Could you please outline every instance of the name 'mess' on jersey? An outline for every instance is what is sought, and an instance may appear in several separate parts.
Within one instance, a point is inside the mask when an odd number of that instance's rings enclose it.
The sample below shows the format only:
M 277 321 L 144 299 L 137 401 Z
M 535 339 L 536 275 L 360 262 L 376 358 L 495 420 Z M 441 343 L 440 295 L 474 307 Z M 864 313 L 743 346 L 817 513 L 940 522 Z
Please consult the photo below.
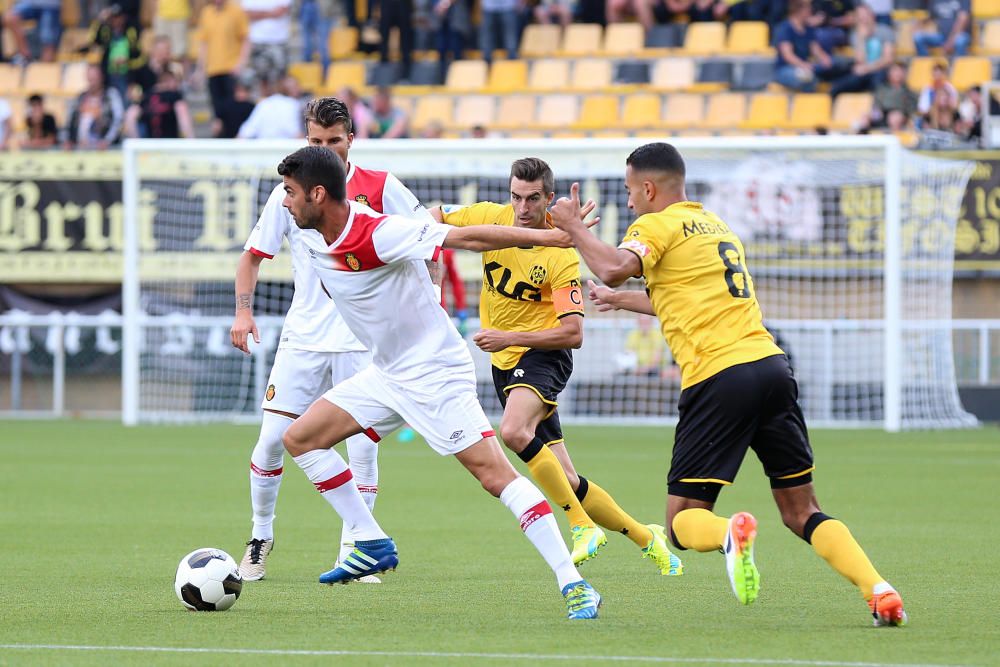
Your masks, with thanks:
M 507 331 L 534 332 L 559 327 L 559 319 L 568 315 L 584 315 L 580 275 L 579 257 L 574 249 L 536 246 L 528 248 L 512 248 L 483 252 L 483 284 L 480 302 L 481 327 Z M 515 216 L 513 206 L 481 202 L 467 207 L 441 206 L 442 219 L 445 223 L 458 227 L 490 224 L 514 227 Z M 502 370 L 513 368 L 529 348 L 513 346 L 491 354 L 491 363 Z
M 285 318 L 278 347 L 323 352 L 339 352 L 362 351 L 366 349 L 342 320 L 333 301 L 324 293 L 310 265 L 309 257 L 302 242 L 303 235 L 312 235 L 322 240 L 318 232 L 311 230 L 300 230 L 287 210 L 281 205 L 286 195 L 280 182 L 271 193 L 244 247 L 247 251 L 269 260 L 280 251 L 283 240 L 287 237 L 292 256 L 294 294 Z M 358 168 L 351 164 L 347 176 L 347 199 L 364 203 L 377 212 L 404 216 L 430 222 L 434 220 L 413 194 L 394 176 L 388 172 Z
M 619 247 L 633 252 L 641 261 L 642 272 L 654 310 L 661 323 L 662 333 L 681 368 L 682 389 L 702 381 L 729 367 L 783 353 L 765 327 L 752 279 L 746 265 L 743 244 L 723 221 L 696 202 L 678 202 L 659 212 L 640 216 L 628 229 Z

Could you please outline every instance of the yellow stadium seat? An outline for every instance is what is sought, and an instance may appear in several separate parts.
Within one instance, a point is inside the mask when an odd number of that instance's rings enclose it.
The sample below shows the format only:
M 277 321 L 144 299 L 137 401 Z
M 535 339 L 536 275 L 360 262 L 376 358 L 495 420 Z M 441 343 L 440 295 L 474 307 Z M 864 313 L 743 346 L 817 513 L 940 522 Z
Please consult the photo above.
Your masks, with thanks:
M 956 58 L 954 62 L 950 79 L 958 91 L 963 93 L 973 86 L 979 85 L 992 79 L 992 67 L 990 59 L 986 57 L 975 57 L 968 56 Z
M 805 93 L 793 95 L 791 110 L 788 121 L 785 125 L 786 128 L 807 131 L 821 127 L 828 128 L 831 121 L 831 113 L 832 101 L 830 95 L 826 93 Z
M 497 93 L 511 93 L 524 90 L 527 86 L 528 71 L 526 60 L 498 60 L 493 62 L 490 72 L 487 87 L 490 92 Z
M 771 49 L 769 42 L 769 28 L 767 22 L 749 21 L 735 21 L 730 27 L 726 44 L 726 53 L 740 55 L 769 53 Z
M 6 63 L 0 63 L 0 90 L 4 91 L 4 95 L 8 95 L 21 89 L 20 83 L 22 78 L 22 69 L 18 66 Z
M 761 93 L 753 95 L 747 119 L 739 126 L 744 129 L 768 129 L 784 127 L 787 123 L 788 117 L 788 100 L 786 95 L 781 93 Z
M 665 58 L 657 60 L 651 73 L 650 87 L 656 90 L 669 91 L 678 91 L 687 89 L 695 83 L 695 62 L 689 58 Z
M 519 50 L 519 56 L 526 58 L 537 58 L 551 56 L 556 54 L 560 45 L 560 25 L 529 24 L 525 29 L 523 33 Z
M 89 65 L 85 62 L 79 61 L 66 65 L 63 72 L 62 85 L 63 93 L 72 96 L 80 94 L 87 88 L 86 72 Z
M 454 62 L 449 66 L 445 83 L 446 88 L 453 91 L 470 91 L 479 90 L 485 87 L 487 82 L 488 68 L 487 63 L 483 60 L 459 60 Z
M 707 129 L 726 130 L 738 127 L 746 117 L 746 96 L 741 93 L 720 93 L 709 96 L 707 110 L 701 126 Z
M 620 101 L 617 95 L 595 95 L 584 98 L 579 117 L 575 127 L 582 129 L 602 129 L 614 126 L 619 122 L 619 113 Z
M 1000 20 L 992 20 L 985 23 L 981 32 L 981 40 L 980 53 L 991 55 L 1000 55 Z
M 329 35 L 328 46 L 330 58 L 334 60 L 341 60 L 349 57 L 358 51 L 359 37 L 357 28 L 348 26 L 340 26 L 332 29 Z
M 495 127 L 503 129 L 514 129 L 527 127 L 534 122 L 537 101 L 535 97 L 530 95 L 513 95 L 501 97 L 496 118 Z
M 1000 0 L 972 0 L 971 6 L 974 19 L 1000 18 Z
M 437 95 L 427 95 L 418 99 L 411 121 L 411 128 L 418 132 L 423 129 L 433 121 L 440 123 L 444 128 L 453 125 L 453 100 L 451 96 Z
M 64 61 L 74 61 L 84 59 L 86 53 L 80 49 L 87 49 L 91 43 L 89 28 L 64 28 L 60 37 L 59 50 L 59 58 Z
M 685 36 L 683 50 L 688 55 L 719 55 L 725 51 L 726 27 L 723 22 L 695 22 L 688 26 Z
M 324 87 L 327 92 L 335 92 L 342 87 L 346 86 L 357 89 L 365 87 L 366 83 L 366 68 L 364 62 L 334 62 L 328 68 Z
M 569 60 L 544 59 L 535 61 L 530 72 L 527 89 L 537 91 L 564 90 L 569 84 Z
M 624 56 L 637 54 L 643 50 L 645 37 L 643 27 L 637 23 L 614 23 L 607 26 L 605 30 L 603 45 L 601 50 L 604 55 L 611 56 Z
M 907 75 L 907 85 L 914 91 L 919 93 L 921 89 L 930 84 L 932 77 L 932 70 L 935 63 L 940 62 L 945 62 L 943 59 L 934 57 L 917 57 L 911 59 Z
M 698 127 L 704 120 L 704 98 L 701 94 L 683 93 L 676 93 L 668 96 L 662 122 L 657 126 L 672 129 L 680 129 Z
M 574 66 L 570 86 L 573 90 L 598 91 L 607 88 L 612 85 L 612 64 L 610 60 L 602 58 L 576 60 Z
M 454 115 L 453 127 L 464 129 L 472 128 L 477 125 L 481 125 L 487 128 L 492 127 L 495 121 L 496 98 L 489 95 L 470 95 L 460 97 L 456 103 Z
M 574 23 L 567 26 L 563 33 L 560 54 L 566 56 L 574 57 L 594 55 L 600 48 L 603 30 L 601 24 L 592 24 Z
M 834 102 L 830 127 L 834 129 L 843 130 L 850 129 L 861 120 L 870 116 L 873 105 L 873 97 L 871 93 L 844 93 L 839 95 Z
M 630 95 L 625 98 L 621 119 L 621 128 L 636 129 L 661 126 L 662 102 L 660 95 L 644 93 Z
M 296 62 L 290 64 L 288 70 L 288 74 L 295 78 L 304 91 L 316 93 L 322 88 L 323 79 L 322 66 L 320 63 L 312 62 Z
M 57 63 L 32 62 L 26 67 L 22 84 L 22 90 L 27 94 L 39 93 L 44 94 L 57 94 L 61 92 L 60 87 L 62 80 L 62 65 Z
M 549 133 L 549 138 L 556 139 L 578 139 L 587 138 L 587 133 L 582 131 L 574 130 L 558 130 Z
M 542 128 L 564 128 L 573 126 L 576 122 L 579 114 L 579 101 L 576 95 L 549 95 L 541 98 L 535 118 L 534 126 Z
M 60 17 L 61 25 L 65 28 L 69 28 L 80 25 L 82 20 L 81 13 L 81 3 L 76 0 L 62 0 L 61 5 Z
M 911 20 L 898 22 L 896 25 L 896 54 L 899 56 L 911 56 L 915 54 L 915 48 L 913 38 L 915 30 L 919 23 Z
M 26 126 L 26 122 L 27 102 L 25 96 L 16 96 L 4 98 L 7 102 L 10 108 L 10 121 L 13 132 L 15 135 L 25 130 Z

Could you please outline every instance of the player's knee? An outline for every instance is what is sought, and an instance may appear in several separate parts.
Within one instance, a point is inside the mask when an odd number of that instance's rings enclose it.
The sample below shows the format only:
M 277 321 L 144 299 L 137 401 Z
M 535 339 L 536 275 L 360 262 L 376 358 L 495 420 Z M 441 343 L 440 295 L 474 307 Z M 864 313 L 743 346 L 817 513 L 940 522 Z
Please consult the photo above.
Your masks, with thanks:
M 534 432 L 519 424 L 513 424 L 506 422 L 501 422 L 500 429 L 500 434 L 506 446 L 514 452 L 519 452 L 525 449 L 535 436 Z
M 310 440 L 293 425 L 286 430 L 282 438 L 282 440 L 285 450 L 293 457 L 299 456 L 315 448 L 311 444 Z

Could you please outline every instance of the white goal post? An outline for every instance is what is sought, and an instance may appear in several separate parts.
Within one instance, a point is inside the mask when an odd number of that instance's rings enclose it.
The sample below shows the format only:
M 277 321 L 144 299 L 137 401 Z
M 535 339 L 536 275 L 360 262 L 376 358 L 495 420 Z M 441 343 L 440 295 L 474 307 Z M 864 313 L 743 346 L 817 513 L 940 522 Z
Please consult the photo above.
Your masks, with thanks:
M 810 425 L 837 427 L 880 426 L 888 430 L 971 426 L 977 421 L 962 408 L 956 386 L 950 327 L 954 231 L 971 164 L 925 157 L 905 150 L 888 136 L 665 138 L 680 150 L 687 164 L 688 197 L 703 202 L 741 235 L 766 322 L 790 357 L 800 385 L 800 399 Z M 199 140 L 128 140 L 124 147 L 125 261 L 123 291 L 123 422 L 256 419 L 283 315 L 292 294 L 287 250 L 263 265 L 255 305 L 263 340 L 249 358 L 228 347 L 236 260 L 259 211 L 278 178 L 275 165 L 303 144 L 294 142 Z M 582 197 L 597 200 L 601 238 L 615 245 L 632 218 L 623 184 L 625 158 L 637 145 L 654 139 L 358 141 L 351 150 L 352 162 L 394 172 L 426 205 L 507 200 L 510 161 L 529 155 L 545 159 L 555 171 L 557 196 L 567 195 L 570 182 L 581 182 Z M 668 352 L 649 321 L 621 311 L 604 315 L 588 308 L 584 346 L 575 352 L 574 376 L 559 402 L 564 419 L 622 424 L 674 422 L 680 383 Z M 487 356 L 472 345 L 484 405 L 496 412 Z M 472 305 L 478 302 L 479 255 L 459 253 Z

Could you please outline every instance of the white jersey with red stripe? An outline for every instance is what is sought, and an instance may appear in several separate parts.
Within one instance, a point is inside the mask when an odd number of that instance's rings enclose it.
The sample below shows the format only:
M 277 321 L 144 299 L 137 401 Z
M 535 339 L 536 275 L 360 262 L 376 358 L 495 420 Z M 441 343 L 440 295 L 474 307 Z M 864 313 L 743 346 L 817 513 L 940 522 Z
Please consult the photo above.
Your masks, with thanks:
M 417 392 L 423 380 L 460 376 L 474 380 L 475 371 L 469 350 L 438 301 L 425 262 L 437 258 L 446 237 L 453 227 L 432 221 L 423 223 L 395 215 L 382 215 L 355 202 L 350 202 L 350 212 L 346 226 L 340 236 L 329 246 L 317 235 L 303 235 L 314 268 L 325 288 L 337 303 L 344 321 L 373 355 L 373 366 L 383 375 L 396 382 L 413 382 Z
M 322 243 L 320 234 L 312 230 L 300 230 L 287 210 L 282 205 L 285 196 L 283 185 L 279 183 L 271 193 L 244 247 L 247 251 L 270 260 L 280 251 L 283 240 L 287 238 L 292 256 L 294 291 L 292 302 L 286 314 L 278 347 L 321 352 L 341 352 L 364 351 L 365 347 L 342 320 L 335 304 L 323 291 L 309 263 L 309 259 L 302 242 L 303 236 L 313 235 Z M 347 177 L 347 198 L 369 204 L 375 211 L 401 215 L 429 222 L 434 220 L 413 194 L 390 172 L 363 169 L 350 164 Z

